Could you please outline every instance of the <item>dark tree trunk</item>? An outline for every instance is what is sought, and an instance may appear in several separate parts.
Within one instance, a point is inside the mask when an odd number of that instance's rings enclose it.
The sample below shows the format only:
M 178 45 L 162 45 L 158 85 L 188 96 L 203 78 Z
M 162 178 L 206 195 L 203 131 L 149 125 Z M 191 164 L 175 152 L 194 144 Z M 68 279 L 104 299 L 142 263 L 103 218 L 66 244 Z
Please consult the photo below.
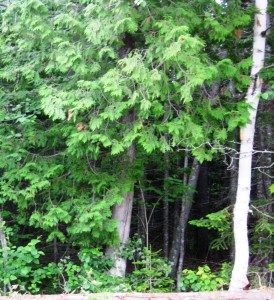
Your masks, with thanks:
M 180 213 L 179 223 L 176 228 L 175 234 L 173 238 L 172 245 L 169 256 L 169 261 L 173 263 L 171 274 L 172 277 L 175 277 L 178 267 L 181 269 L 183 265 L 184 259 L 185 235 L 187 223 L 189 216 L 195 190 L 197 184 L 200 167 L 200 165 L 196 158 L 193 160 L 191 174 L 189 175 L 188 182 L 189 191 L 182 200 L 181 212 Z
M 139 192 L 138 211 L 138 236 L 142 237 L 142 238 L 146 239 L 147 229 L 147 225 L 146 227 L 147 221 L 147 216 L 146 205 L 145 198 L 146 200 L 146 195 L 145 186 L 142 185 L 144 184 L 141 184 Z
M 169 211 L 168 192 L 167 187 L 165 187 L 165 192 L 163 204 L 163 230 L 164 250 L 164 254 L 166 258 L 168 258 L 169 248 Z M 165 152 L 164 155 L 165 168 L 164 173 L 164 180 L 166 183 L 166 181 L 170 174 L 169 173 L 169 153 Z
M 204 217 L 209 213 L 209 208 L 208 210 L 209 203 L 208 182 L 208 164 L 207 162 L 203 162 L 201 166 L 197 187 L 197 198 L 199 209 L 199 218 Z M 197 238 L 198 242 L 197 249 L 197 258 L 200 259 L 204 259 L 207 257 L 208 251 L 209 242 L 208 235 L 208 229 L 203 227 L 197 227 Z

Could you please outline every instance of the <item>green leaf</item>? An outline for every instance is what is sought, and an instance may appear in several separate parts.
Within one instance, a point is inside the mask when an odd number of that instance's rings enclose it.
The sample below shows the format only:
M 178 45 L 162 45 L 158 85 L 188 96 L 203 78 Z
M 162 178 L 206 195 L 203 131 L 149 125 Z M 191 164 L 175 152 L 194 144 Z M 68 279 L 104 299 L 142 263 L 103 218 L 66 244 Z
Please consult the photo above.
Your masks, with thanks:
M 273 195 L 274 191 L 274 185 L 273 183 L 270 187 L 270 191 Z
M 14 275 L 10 275 L 9 278 L 10 281 L 16 280 L 18 278 Z M 8 282 L 7 281 L 7 283 L 8 283 Z
M 29 274 L 31 270 L 31 268 L 29 267 L 23 267 L 23 269 L 22 267 L 20 271 L 22 276 L 25 276 Z
M 111 155 L 113 155 L 121 153 L 123 150 L 124 152 L 124 145 L 121 143 L 115 140 L 116 141 L 113 141 L 111 149 Z

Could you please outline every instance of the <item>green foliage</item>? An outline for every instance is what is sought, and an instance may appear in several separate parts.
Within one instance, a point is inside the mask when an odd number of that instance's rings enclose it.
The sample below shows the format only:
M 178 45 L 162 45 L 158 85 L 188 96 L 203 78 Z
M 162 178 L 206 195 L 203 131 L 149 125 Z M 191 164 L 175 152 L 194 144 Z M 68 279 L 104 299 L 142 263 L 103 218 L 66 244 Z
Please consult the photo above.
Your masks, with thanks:
M 115 131 L 110 130 L 115 121 L 126 116 L 129 108 L 133 108 L 139 120 L 154 119 L 153 124 L 148 126 L 140 126 L 137 131 L 131 134 L 131 144 L 135 139 L 149 153 L 157 149 L 164 151 L 170 150 L 170 146 L 164 145 L 161 136 L 163 130 L 171 134 L 172 146 L 186 146 L 181 142 L 185 140 L 194 147 L 203 143 L 205 135 L 209 139 L 215 138 L 199 120 L 207 118 L 205 109 L 197 109 L 196 117 L 189 118 L 188 111 L 189 105 L 182 109 L 182 104 L 194 102 L 197 107 L 203 104 L 203 98 L 194 96 L 205 83 L 209 84 L 221 75 L 223 79 L 239 77 L 243 72 L 228 59 L 219 60 L 214 64 L 204 52 L 205 42 L 203 33 L 199 36 L 195 33 L 202 28 L 207 32 L 209 27 L 215 35 L 212 39 L 216 41 L 216 30 L 220 25 L 226 38 L 235 28 L 246 24 L 250 18 L 241 11 L 231 21 L 229 17 L 230 10 L 226 9 L 225 15 L 212 4 L 212 9 L 216 10 L 216 18 L 212 16 L 208 7 L 205 19 L 199 19 L 199 6 L 187 6 L 183 3 L 176 3 L 182 10 L 172 4 L 163 16 L 164 7 L 155 8 L 155 18 L 145 19 L 144 7 L 154 7 L 153 1 L 135 1 L 137 9 L 119 1 L 113 2 L 111 10 L 103 10 L 107 2 L 92 4 L 80 3 L 80 11 L 72 4 L 65 5 L 61 4 L 50 5 L 46 2 L 24 5 L 19 1 L 8 8 L 3 18 L 3 28 L 7 42 L 3 50 L 5 54 L 3 61 L 7 72 L 13 74 L 22 73 L 28 84 L 37 86 L 43 110 L 53 120 L 65 120 L 68 112 L 74 116 L 68 118 L 73 124 L 88 123 L 90 128 L 83 126 L 80 132 L 70 132 L 68 138 L 72 154 L 81 145 L 91 141 L 94 146 L 99 144 L 106 148 L 111 147 L 111 154 L 115 155 L 120 153 L 130 145 L 124 138 L 126 133 L 125 128 L 115 125 Z M 225 139 L 227 135 L 221 119 L 215 123 L 217 139 Z M 241 119 L 234 114 L 227 122 L 229 131 L 233 129 L 240 123 L 246 122 L 247 118 Z M 204 148 L 193 152 L 201 160 L 213 158 Z M 120 60 L 117 53 L 125 47 L 132 48 L 134 43 L 136 48 Z M 168 105 L 170 113 L 163 128 L 164 102 Z M 25 55 L 30 50 L 36 54 L 30 61 L 25 62 Z M 22 46 L 22 53 L 16 52 L 13 44 Z M 16 57 L 15 65 L 8 55 L 13 52 Z M 181 113 L 178 117 L 173 116 L 177 105 Z M 175 81 L 170 79 L 169 69 L 173 70 Z M 129 34 L 132 41 L 129 46 L 126 38 Z M 38 12 L 37 16 L 32 15 L 33 11 Z M 175 130 L 178 124 L 182 130 Z M 180 10 L 181 14 L 173 18 Z
M 5 249 L 1 249 L 0 252 L 1 253 L 0 260 L 1 267 L 0 270 L 0 280 L 1 286 L 6 285 L 13 285 L 18 286 L 22 288 L 27 292 L 36 293 L 39 291 L 39 286 L 41 283 L 41 276 L 38 277 L 37 274 L 41 267 L 39 259 L 41 255 L 44 255 L 44 253 L 36 248 L 36 245 L 41 241 L 37 239 L 33 239 L 25 246 L 18 246 L 20 247 L 11 246 Z
M 273 195 L 274 191 L 274 185 L 273 183 L 270 187 L 270 191 Z
M 48 293 L 69 292 L 101 292 L 115 290 L 119 284 L 122 284 L 122 279 L 114 277 L 107 273 L 112 264 L 111 260 L 103 255 L 103 254 L 98 248 L 88 249 L 83 249 L 78 253 L 79 263 L 73 262 L 70 257 L 64 257 L 56 264 L 52 262 L 44 266 L 41 263 L 41 256 L 45 254 L 35 247 L 41 240 L 32 240 L 25 246 L 21 246 L 17 248 L 14 246 L 8 247 L 5 251 L 1 250 L 1 255 L 0 262 L 2 266 L 0 270 L 1 280 L 0 279 L 1 286 L 5 285 L 6 287 L 11 286 L 12 291 L 17 292 L 30 293 L 34 294 L 41 293 L 41 289 Z
M 169 275 L 171 269 L 171 265 L 166 259 L 159 256 L 159 251 L 154 252 L 150 249 L 144 247 L 138 254 L 138 259 L 133 262 L 134 268 L 135 268 L 131 275 L 127 275 L 126 282 L 131 286 L 132 290 L 139 292 L 166 292 L 171 291 L 174 281 Z
M 266 101 L 269 100 L 270 100 L 270 101 L 274 99 L 274 92 L 273 90 L 269 90 L 271 91 L 268 91 L 264 93 L 261 94 L 262 99 Z M 274 86 L 272 86 L 272 89 L 274 89 Z
M 260 200 L 254 201 L 252 206 L 254 217 L 251 227 L 250 231 L 251 235 L 251 247 L 250 251 L 253 255 L 257 255 L 262 261 L 270 255 L 271 255 L 274 244 L 273 241 L 274 228 L 273 221 L 274 214 L 267 209 L 272 201 L 267 199 L 268 200 Z
M 80 265 L 75 263 L 68 257 L 61 259 L 57 266 L 60 275 L 58 275 L 62 291 L 69 292 L 67 293 L 76 292 L 90 292 L 92 293 L 97 292 L 114 291 L 120 283 L 122 285 L 122 279 L 120 278 L 114 277 L 108 274 L 108 271 L 112 264 L 111 260 L 104 256 L 102 252 L 99 249 L 96 248 L 92 249 L 83 249 L 79 252 L 78 256 L 80 261 Z
M 181 286 L 182 291 L 196 291 L 194 292 L 203 291 L 213 291 L 222 289 L 223 286 L 228 284 L 229 282 L 231 271 L 231 265 L 227 264 L 228 263 L 223 263 L 220 272 L 211 272 L 210 268 L 206 265 L 199 267 L 197 271 L 186 269 L 184 269 L 182 277 Z
M 268 267 L 269 267 L 270 271 L 274 271 L 274 262 L 272 263 L 270 263 Z
M 218 232 L 218 237 L 212 240 L 209 246 L 213 249 L 220 250 L 224 250 L 228 249 L 231 244 L 232 238 L 232 229 L 231 218 L 229 210 L 229 208 L 226 208 L 222 210 L 217 212 L 206 215 L 206 217 L 198 220 L 193 220 L 189 221 L 189 224 L 199 227 L 202 227 L 215 230 Z

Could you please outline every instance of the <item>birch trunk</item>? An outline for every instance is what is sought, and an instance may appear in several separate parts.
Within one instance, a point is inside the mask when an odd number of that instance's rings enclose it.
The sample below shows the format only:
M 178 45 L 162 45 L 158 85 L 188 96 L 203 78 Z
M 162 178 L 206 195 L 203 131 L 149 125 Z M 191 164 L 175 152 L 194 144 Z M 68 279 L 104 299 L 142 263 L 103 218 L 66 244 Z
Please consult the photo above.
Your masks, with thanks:
M 266 30 L 266 20 L 267 0 L 256 0 L 256 7 L 259 12 L 255 16 L 253 50 L 253 65 L 251 71 L 251 82 L 247 93 L 246 100 L 251 107 L 249 121 L 241 131 L 241 141 L 239 163 L 238 183 L 236 201 L 234 208 L 234 214 L 233 225 L 235 245 L 235 260 L 229 290 L 234 291 L 240 290 L 246 287 L 248 284 L 247 274 L 249 261 L 249 253 L 248 234 L 247 221 L 249 208 L 251 185 L 251 175 L 252 157 L 254 137 L 257 109 L 262 85 L 262 81 L 259 77 L 259 71 L 263 68 L 265 52 L 265 35 L 261 34 Z

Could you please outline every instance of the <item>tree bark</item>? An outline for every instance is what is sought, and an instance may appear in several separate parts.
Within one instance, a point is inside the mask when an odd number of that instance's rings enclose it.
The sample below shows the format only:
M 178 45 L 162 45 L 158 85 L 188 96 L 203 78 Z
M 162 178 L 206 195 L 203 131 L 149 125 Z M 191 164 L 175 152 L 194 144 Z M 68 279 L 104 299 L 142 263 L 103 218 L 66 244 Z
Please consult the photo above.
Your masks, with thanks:
M 198 210 L 199 214 L 198 218 L 204 218 L 208 213 L 209 215 L 209 193 L 208 170 L 208 165 L 207 161 L 204 161 L 201 166 L 197 186 L 197 193 L 195 198 L 197 199 L 198 205 Z M 196 228 L 197 232 L 197 236 L 198 242 L 196 245 L 197 251 L 196 255 L 198 259 L 205 260 L 206 260 L 208 254 L 209 242 L 209 238 L 208 229 L 203 227 L 198 227 Z
M 188 184 L 191 188 L 191 190 L 186 196 L 183 200 L 181 212 L 181 219 L 179 220 L 183 220 L 183 223 L 180 222 L 181 230 L 180 234 L 181 238 L 179 246 L 179 257 L 177 273 L 177 291 L 181 291 L 181 279 L 184 262 L 185 252 L 185 238 L 187 225 L 187 221 L 189 220 L 190 211 L 192 206 L 192 201 L 194 197 L 195 189 L 197 185 L 200 170 L 200 166 L 199 162 L 195 158 L 193 162 L 192 171 L 189 178 L 188 183 Z
M 258 103 L 262 85 L 262 81 L 259 77 L 259 71 L 263 68 L 265 52 L 265 35 L 261 34 L 266 30 L 266 20 L 267 0 L 256 0 L 256 8 L 259 12 L 255 17 L 253 51 L 253 65 L 251 71 L 251 82 L 247 94 L 246 101 L 250 106 L 249 115 L 249 121 L 241 130 L 241 141 L 239 163 L 238 183 L 236 201 L 234 208 L 233 228 L 235 244 L 235 260 L 229 290 L 234 291 L 240 290 L 246 287 L 248 284 L 247 274 L 249 261 L 249 252 L 248 235 L 247 220 L 249 208 L 251 185 L 251 175 L 252 157 L 254 137 L 255 126 Z
M 133 192 L 134 188 L 134 184 L 132 184 L 132 189 L 123 196 L 124 200 L 119 204 L 114 205 L 112 215 L 112 219 L 116 219 L 118 221 L 118 225 L 117 229 L 119 238 L 119 244 L 115 246 L 109 247 L 106 250 L 106 254 L 110 256 L 114 262 L 114 266 L 110 270 L 110 274 L 121 277 L 125 278 L 126 268 L 126 259 L 122 257 L 121 248 L 129 239 L 131 220 L 134 193 Z M 118 54 L 119 58 L 123 58 L 127 57 L 129 53 L 134 47 L 134 40 L 132 36 L 128 33 L 123 33 L 123 39 L 124 45 L 120 48 Z M 133 143 L 129 148 L 126 156 L 125 161 L 131 164 L 135 161 L 135 146 Z M 126 126 L 134 122 L 135 118 L 135 114 L 134 111 L 129 111 L 122 121 Z M 126 167 L 128 170 L 129 166 L 125 164 L 122 176 L 127 180 L 127 176 Z
M 118 225 L 117 230 L 119 238 L 119 244 L 106 248 L 106 255 L 110 256 L 114 263 L 113 267 L 109 270 L 111 275 L 118 276 L 124 278 L 126 271 L 126 259 L 122 256 L 122 252 L 121 248 L 129 239 L 131 220 L 133 201 L 133 183 L 132 185 L 132 189 L 123 196 L 124 200 L 119 204 L 114 204 L 112 215 L 112 219 L 118 220 Z M 128 150 L 127 156 L 131 164 L 135 159 L 135 145 L 131 145 Z
M 167 187 L 165 187 L 165 189 L 164 194 L 165 192 L 163 203 L 163 238 L 164 244 L 163 242 L 164 254 L 167 259 L 168 258 L 169 248 L 169 211 L 168 192 Z M 166 181 L 170 174 L 169 173 L 169 153 L 165 151 L 164 156 L 165 167 L 164 174 L 164 181 L 165 179 Z M 167 136 L 166 134 L 166 138 L 168 138 Z
M 119 239 L 119 243 L 113 246 L 107 247 L 106 251 L 106 255 L 110 256 L 114 263 L 114 266 L 110 270 L 110 275 L 118 276 L 124 278 L 126 271 L 126 259 L 122 255 L 122 251 L 123 245 L 127 243 L 129 239 L 131 220 L 133 203 L 134 189 L 134 184 L 132 181 L 131 189 L 127 193 L 123 195 L 123 201 L 114 205 L 112 211 L 112 219 L 117 220 L 118 224 L 117 230 Z M 135 146 L 133 143 L 128 149 L 124 160 L 124 164 L 121 176 L 121 180 L 128 182 L 130 180 L 128 171 L 135 160 Z M 123 119 L 123 123 L 127 126 L 133 123 L 135 119 L 135 115 L 134 111 L 129 111 L 127 115 Z
M 148 231 L 148 227 L 147 220 L 148 222 L 147 215 L 146 199 L 147 197 L 145 187 L 146 180 L 144 179 L 143 178 L 143 183 L 140 183 L 138 207 L 138 236 L 141 237 L 142 237 L 142 241 L 146 246 L 146 241 L 148 240 L 147 231 Z M 144 237 L 144 242 L 143 240 Z
M 193 198 L 195 190 L 197 183 L 200 167 L 200 165 L 196 158 L 195 158 L 192 165 L 192 169 L 187 183 L 190 189 L 190 191 L 186 194 L 182 200 L 182 204 L 178 226 L 176 228 L 175 235 L 173 239 L 172 245 L 169 256 L 169 261 L 173 263 L 171 274 L 172 277 L 175 277 L 178 264 L 180 257 L 180 261 L 179 265 L 182 267 L 184 258 L 185 236 L 186 227 L 189 216 Z

